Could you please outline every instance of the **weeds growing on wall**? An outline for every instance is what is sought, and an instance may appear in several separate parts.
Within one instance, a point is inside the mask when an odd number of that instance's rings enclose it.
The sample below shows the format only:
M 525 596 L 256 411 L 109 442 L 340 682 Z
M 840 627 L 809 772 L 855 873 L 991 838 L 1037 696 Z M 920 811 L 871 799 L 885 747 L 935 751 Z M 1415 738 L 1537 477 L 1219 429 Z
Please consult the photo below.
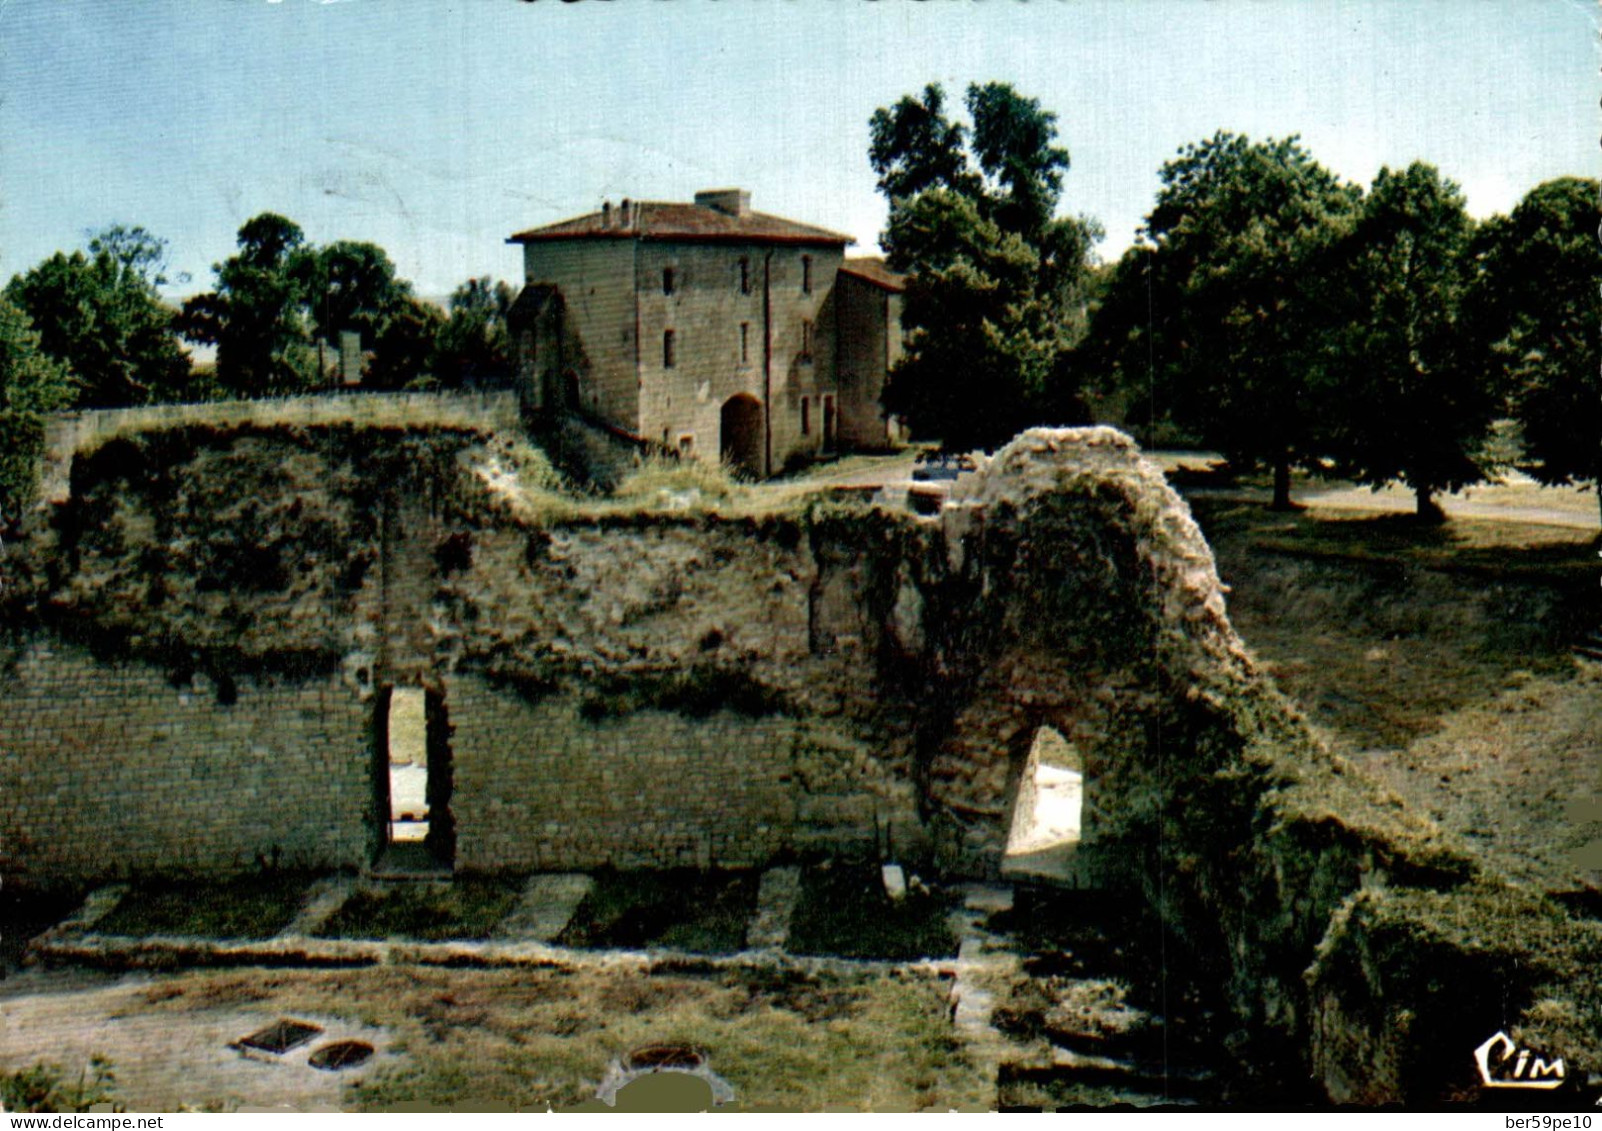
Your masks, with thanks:
M 742 492 L 740 473 L 729 463 L 689 459 L 657 453 L 640 456 L 634 469 L 624 476 L 612 491 L 613 498 L 662 505 L 678 509 L 704 508 L 710 501 L 729 500 Z

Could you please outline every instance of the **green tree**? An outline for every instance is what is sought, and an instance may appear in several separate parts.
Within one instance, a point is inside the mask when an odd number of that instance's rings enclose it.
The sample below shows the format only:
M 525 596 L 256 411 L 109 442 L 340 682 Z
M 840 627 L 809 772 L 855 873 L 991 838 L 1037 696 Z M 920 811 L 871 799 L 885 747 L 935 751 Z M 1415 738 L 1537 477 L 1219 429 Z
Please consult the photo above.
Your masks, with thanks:
M 885 392 L 885 408 L 906 418 L 918 434 L 940 437 L 949 448 L 994 445 L 1030 423 L 1080 423 L 1086 418 L 1064 353 L 1081 330 L 1092 246 L 1101 232 L 1091 220 L 1055 217 L 1069 154 L 1056 143 L 1056 116 L 1004 83 L 969 86 L 966 101 L 973 129 L 946 118 L 942 88 L 936 84 L 875 113 L 870 123 L 870 160 L 890 205 L 889 223 L 881 238 L 892 267 L 909 274 L 902 316 L 908 347 Z
M 161 300 L 158 288 L 167 281 L 163 271 L 166 244 L 142 228 L 118 225 L 93 236 L 88 252 L 58 253 L 13 280 L 6 287 L 6 296 L 27 314 L 39 336 L 42 351 L 68 367 L 76 390 L 75 403 L 82 407 L 114 407 L 180 399 L 187 393 L 191 368 L 177 335 L 176 313 Z
M 24 311 L 6 297 L 0 297 L 0 527 L 6 519 L 14 519 L 32 497 L 36 486 L 37 466 L 42 449 L 45 415 L 69 406 L 73 393 L 67 368 L 42 350 L 39 339 Z
M 1162 187 L 1141 236 L 1116 267 L 1081 354 L 1083 363 L 1121 372 L 1134 400 L 1146 400 L 1149 418 L 1168 417 L 1240 466 L 1268 465 L 1274 472 L 1274 508 L 1289 508 L 1291 468 L 1317 465 L 1325 446 L 1332 336 L 1336 328 L 1328 299 L 1330 250 L 1353 221 L 1361 193 L 1320 166 L 1295 138 L 1258 142 L 1223 131 L 1203 143 L 1187 145 L 1160 172 Z
M 1602 499 L 1602 322 L 1597 287 L 1602 275 L 1602 250 L 1595 229 L 1600 191 L 1598 180 L 1566 177 L 1543 183 L 1530 191 L 1508 217 L 1492 217 L 1476 234 L 1466 322 L 1486 377 L 1505 393 L 1522 428 L 1528 471 L 1545 484 L 1590 483 Z
M 1480 481 L 1485 474 L 1477 456 L 1498 407 L 1490 385 L 1471 359 L 1462 322 L 1463 300 L 1469 278 L 1471 226 L 1460 189 L 1428 164 L 1416 163 L 1401 172 L 1382 167 L 1366 197 L 1342 258 L 1353 302 L 1344 303 L 1346 332 L 1340 358 L 1344 370 L 1334 405 L 1341 423 L 1332 451 L 1345 474 L 1376 487 L 1398 479 L 1415 492 L 1418 517 L 1436 522 L 1444 517 L 1433 496 Z
M 339 349 L 342 333 L 352 331 L 359 333 L 365 346 L 373 347 L 390 319 L 404 310 L 412 296 L 410 283 L 397 277 L 395 266 L 382 248 L 367 242 L 337 241 L 317 248 L 302 248 L 293 258 L 293 269 L 302 283 L 312 329 L 318 340 L 333 350 Z
M 485 277 L 469 279 L 451 294 L 449 320 L 442 325 L 436 342 L 435 375 L 442 384 L 453 387 L 467 383 L 502 377 L 509 373 L 512 365 L 507 316 L 517 295 L 509 284 Z
M 437 342 L 447 324 L 443 312 L 430 303 L 409 296 L 386 317 L 373 345 L 372 357 L 364 376 L 364 384 L 375 389 L 419 388 L 434 383 L 434 374 L 438 372 Z
M 895 207 L 896 202 L 909 201 L 929 189 L 943 188 L 971 198 L 978 195 L 982 187 L 970 164 L 966 148 L 966 128 L 945 117 L 943 88 L 938 84 L 929 84 L 920 98 L 905 96 L 892 107 L 877 109 L 870 120 L 870 163 L 879 177 L 878 188 Z
M 238 253 L 214 267 L 216 290 L 191 298 L 184 306 L 181 322 L 185 338 L 217 346 L 216 376 L 219 386 L 234 395 L 250 398 L 299 392 L 322 384 L 310 338 L 306 299 L 311 271 L 303 231 L 283 216 L 265 212 L 246 222 L 238 232 Z

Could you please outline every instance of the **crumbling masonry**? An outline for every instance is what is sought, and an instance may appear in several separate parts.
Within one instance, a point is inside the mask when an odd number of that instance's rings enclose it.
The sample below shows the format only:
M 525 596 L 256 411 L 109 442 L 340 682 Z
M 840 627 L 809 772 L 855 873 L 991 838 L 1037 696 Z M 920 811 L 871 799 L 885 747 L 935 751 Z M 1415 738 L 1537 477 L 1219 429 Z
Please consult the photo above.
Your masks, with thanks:
M 1037 728 L 1053 726 L 1081 752 L 1086 792 L 1080 878 L 1144 894 L 1194 949 L 1214 954 L 1244 1027 L 1294 1038 L 1336 1099 L 1402 1098 L 1456 1077 L 1457 1048 L 1419 1038 L 1516 1026 L 1582 1066 L 1593 1053 L 1591 984 L 1566 975 L 1599 944 L 1494 878 L 1317 745 L 1300 716 L 1259 674 L 1229 625 L 1210 552 L 1184 506 L 1124 437 L 1107 429 L 1027 432 L 995 456 L 935 518 L 839 502 L 757 517 L 518 508 L 505 489 L 516 446 L 487 429 L 210 423 L 114 437 L 77 455 L 68 498 L 39 521 L 31 546 L 4 559 L 7 701 L 0 719 L 0 872 L 35 886 L 136 873 L 234 871 L 264 860 L 313 867 L 366 867 L 382 847 L 382 708 L 391 687 L 426 688 L 439 767 L 435 848 L 458 870 L 755 865 L 816 852 L 917 860 L 950 874 L 987 875 L 998 869 L 1021 768 Z M 1409 974 L 1427 953 L 1431 977 L 1474 981 L 1484 994 L 1439 993 Z M 1548 944 L 1537 961 L 1513 923 L 1541 922 Z M 1479 916 L 1470 939 L 1454 907 Z

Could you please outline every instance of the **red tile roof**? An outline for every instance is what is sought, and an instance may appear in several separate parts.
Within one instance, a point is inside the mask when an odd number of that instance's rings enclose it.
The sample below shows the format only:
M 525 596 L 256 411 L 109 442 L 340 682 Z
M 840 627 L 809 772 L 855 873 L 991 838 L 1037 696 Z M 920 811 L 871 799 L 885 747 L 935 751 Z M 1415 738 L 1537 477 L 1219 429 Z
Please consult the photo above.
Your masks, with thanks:
M 893 293 L 901 293 L 905 290 L 906 276 L 889 269 L 882 257 L 860 257 L 845 259 L 839 271 L 842 274 L 847 274 Z
M 856 242 L 849 236 L 754 211 L 738 215 L 695 204 L 643 201 L 630 203 L 626 211 L 620 206 L 512 235 L 508 243 L 524 243 L 568 239 L 610 239 L 674 240 L 694 242 L 739 242 L 826 245 L 844 245 Z

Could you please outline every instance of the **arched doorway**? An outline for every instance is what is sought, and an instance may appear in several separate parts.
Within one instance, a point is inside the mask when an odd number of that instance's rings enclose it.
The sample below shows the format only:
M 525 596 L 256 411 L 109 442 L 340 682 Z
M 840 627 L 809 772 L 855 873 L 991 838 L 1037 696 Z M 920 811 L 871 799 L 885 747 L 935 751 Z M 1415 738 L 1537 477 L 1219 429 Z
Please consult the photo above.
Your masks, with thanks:
M 719 452 L 722 460 L 754 476 L 764 476 L 764 439 L 762 406 L 756 398 L 748 394 L 740 393 L 730 398 L 723 404 L 720 415 L 720 433 Z
M 1034 732 L 1020 775 L 1002 871 L 1003 875 L 1041 878 L 1077 886 L 1081 879 L 1075 866 L 1078 848 L 1082 839 L 1085 775 L 1079 751 L 1053 728 L 1043 725 Z

